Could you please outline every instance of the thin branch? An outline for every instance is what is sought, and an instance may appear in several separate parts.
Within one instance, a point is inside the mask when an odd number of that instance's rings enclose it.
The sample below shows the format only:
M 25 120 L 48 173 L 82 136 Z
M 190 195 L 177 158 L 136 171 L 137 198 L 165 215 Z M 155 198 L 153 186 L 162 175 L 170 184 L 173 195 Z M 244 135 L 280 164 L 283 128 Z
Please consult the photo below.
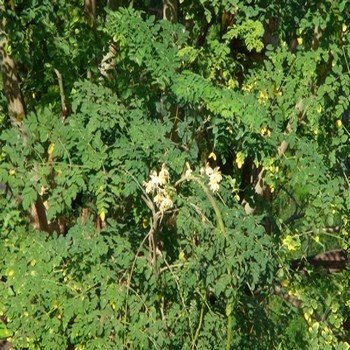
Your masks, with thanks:
M 301 218 L 304 217 L 305 214 L 299 211 L 300 205 L 292 193 L 283 186 L 282 185 L 282 190 L 291 198 L 295 205 L 295 210 L 293 214 L 287 219 L 283 221 L 283 224 L 287 225 L 292 222 Z
M 193 339 L 192 341 L 192 345 L 191 349 L 195 349 L 196 345 L 196 342 L 199 336 L 200 328 L 201 330 L 203 320 L 204 312 L 204 304 L 202 301 L 202 304 L 200 314 L 198 325 Z
M 289 225 L 292 222 L 302 218 L 306 215 L 303 213 L 299 213 L 295 211 L 290 217 L 283 221 L 284 226 L 285 225 Z
M 54 69 L 55 73 L 57 77 L 59 86 L 61 103 L 61 112 L 62 120 L 63 122 L 68 113 L 68 108 L 66 104 L 66 100 L 64 90 L 63 81 L 61 73 L 55 68 Z

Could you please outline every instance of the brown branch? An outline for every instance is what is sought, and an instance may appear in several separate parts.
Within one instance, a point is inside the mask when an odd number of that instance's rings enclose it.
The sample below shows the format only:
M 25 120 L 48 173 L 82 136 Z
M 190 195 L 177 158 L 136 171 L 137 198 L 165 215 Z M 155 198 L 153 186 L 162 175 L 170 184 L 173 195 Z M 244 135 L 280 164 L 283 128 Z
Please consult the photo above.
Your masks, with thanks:
M 274 290 L 273 291 L 275 295 L 279 296 L 293 306 L 299 309 L 302 305 L 302 302 L 297 298 L 291 295 L 286 292 L 279 286 L 274 286 Z
M 297 271 L 303 271 L 307 264 L 309 264 L 316 268 L 323 268 L 330 274 L 334 273 L 339 272 L 345 269 L 349 262 L 348 260 L 347 253 L 344 249 L 336 249 L 305 257 L 306 258 L 295 259 L 291 261 L 290 266 L 292 270 Z
M 41 195 L 40 197 L 39 193 L 36 202 L 32 206 L 30 212 L 30 220 L 34 228 L 41 231 L 50 232 L 50 228 L 48 222 L 46 214 L 46 208 L 43 201 Z

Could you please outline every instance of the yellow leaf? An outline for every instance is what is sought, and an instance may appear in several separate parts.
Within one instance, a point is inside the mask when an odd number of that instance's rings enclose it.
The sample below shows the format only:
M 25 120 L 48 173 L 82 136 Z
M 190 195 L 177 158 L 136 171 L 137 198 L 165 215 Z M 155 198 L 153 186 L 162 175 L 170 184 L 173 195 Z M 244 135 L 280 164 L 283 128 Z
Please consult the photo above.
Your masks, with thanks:
M 99 215 L 102 222 L 105 222 L 105 218 L 106 214 L 105 211 L 101 211 Z
M 47 151 L 48 155 L 52 155 L 54 151 L 55 144 L 53 143 L 52 142 L 49 146 Z
M 238 152 L 236 156 L 236 163 L 238 168 L 241 169 L 244 163 L 245 158 L 245 154 L 241 152 Z
M 147 228 L 149 224 L 148 218 L 145 218 L 145 216 L 142 220 L 142 226 L 143 228 Z
M 211 152 L 208 157 L 208 159 L 212 158 L 215 162 L 217 158 L 215 153 L 213 152 Z
M 310 323 L 311 319 L 311 316 L 309 312 L 304 312 L 304 317 L 307 322 Z
M 291 251 L 296 251 L 301 245 L 299 237 L 287 235 L 282 241 L 283 246 L 288 250 Z
M 179 260 L 184 261 L 185 259 L 185 255 L 184 251 L 181 250 L 179 253 L 179 258 L 178 256 Z
M 281 285 L 284 287 L 287 287 L 290 283 L 291 282 L 287 279 L 285 279 L 281 281 Z

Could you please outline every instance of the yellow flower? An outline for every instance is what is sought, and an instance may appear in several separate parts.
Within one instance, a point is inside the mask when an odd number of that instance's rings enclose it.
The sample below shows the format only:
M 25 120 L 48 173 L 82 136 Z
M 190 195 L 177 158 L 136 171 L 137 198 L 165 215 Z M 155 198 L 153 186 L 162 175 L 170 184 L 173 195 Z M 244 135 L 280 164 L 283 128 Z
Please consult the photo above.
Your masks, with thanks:
M 343 127 L 341 126 L 343 125 L 341 120 L 339 118 L 336 122 L 336 126 L 339 128 Z

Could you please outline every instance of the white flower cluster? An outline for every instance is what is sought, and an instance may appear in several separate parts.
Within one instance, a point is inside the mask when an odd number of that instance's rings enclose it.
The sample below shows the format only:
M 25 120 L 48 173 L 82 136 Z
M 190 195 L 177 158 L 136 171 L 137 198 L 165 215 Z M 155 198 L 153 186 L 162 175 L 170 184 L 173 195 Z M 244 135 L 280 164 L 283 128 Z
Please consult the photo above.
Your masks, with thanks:
M 206 174 L 209 178 L 209 186 L 212 191 L 215 192 L 219 190 L 219 183 L 221 182 L 222 178 L 221 171 L 220 173 L 219 167 L 211 168 L 207 162 L 206 167 L 201 169 L 201 173 L 202 175 Z
M 170 197 L 168 193 L 164 187 L 169 180 L 169 173 L 165 165 L 163 164 L 161 169 L 159 173 L 152 171 L 150 175 L 150 179 L 148 182 L 144 182 L 143 185 L 145 187 L 146 193 L 151 193 L 155 195 L 153 199 L 154 202 L 162 213 L 169 209 L 173 207 L 173 202 Z

